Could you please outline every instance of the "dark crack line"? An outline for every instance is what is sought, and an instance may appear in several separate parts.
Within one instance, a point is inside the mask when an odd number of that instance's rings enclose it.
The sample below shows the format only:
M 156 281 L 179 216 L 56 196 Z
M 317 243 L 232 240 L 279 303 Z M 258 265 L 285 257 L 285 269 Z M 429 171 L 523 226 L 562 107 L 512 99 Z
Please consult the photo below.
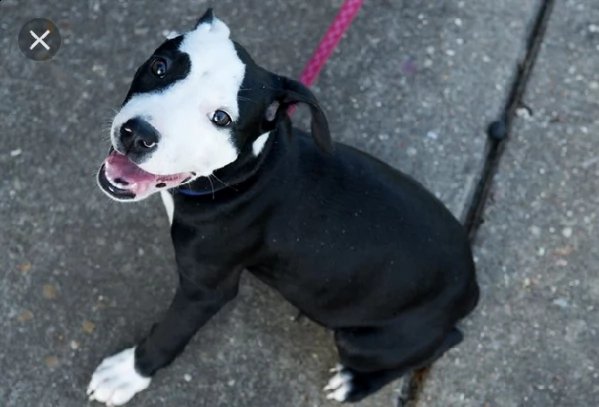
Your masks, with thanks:
M 501 157 L 505 151 L 505 147 L 511 136 L 513 124 L 517 109 L 521 106 L 523 97 L 529 81 L 546 33 L 547 26 L 554 8 L 555 0 L 543 0 L 535 22 L 527 40 L 525 58 L 518 64 L 513 82 L 500 119 L 489 126 L 489 138 L 487 142 L 487 149 L 483 169 L 467 210 L 464 223 L 471 241 L 475 240 L 479 228 L 483 221 L 483 216 L 485 208 L 493 182 L 494 177 L 497 172 Z
M 466 212 L 464 224 L 471 242 L 475 241 L 480 226 L 484 221 L 483 217 L 485 208 L 491 188 L 507 143 L 510 138 L 516 111 L 522 104 L 522 100 L 543 42 L 548 24 L 554 8 L 555 0 L 542 0 L 535 20 L 527 39 L 524 58 L 517 66 L 513 81 L 500 118 L 489 126 L 487 146 L 483 168 Z M 430 371 L 430 365 L 412 373 L 404 378 L 404 382 L 398 402 L 398 407 L 417 407 L 426 379 Z

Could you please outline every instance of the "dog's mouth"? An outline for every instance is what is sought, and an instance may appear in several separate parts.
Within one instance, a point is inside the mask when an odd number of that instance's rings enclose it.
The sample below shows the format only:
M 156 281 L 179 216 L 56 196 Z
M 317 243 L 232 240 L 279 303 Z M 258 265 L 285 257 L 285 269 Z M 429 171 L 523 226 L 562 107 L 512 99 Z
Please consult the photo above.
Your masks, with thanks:
M 158 175 L 146 172 L 124 155 L 111 148 L 108 156 L 102 165 L 98 173 L 98 182 L 103 191 L 116 200 L 139 200 L 149 196 L 156 191 L 164 190 L 178 186 L 194 177 L 192 173 L 182 173 L 170 175 Z

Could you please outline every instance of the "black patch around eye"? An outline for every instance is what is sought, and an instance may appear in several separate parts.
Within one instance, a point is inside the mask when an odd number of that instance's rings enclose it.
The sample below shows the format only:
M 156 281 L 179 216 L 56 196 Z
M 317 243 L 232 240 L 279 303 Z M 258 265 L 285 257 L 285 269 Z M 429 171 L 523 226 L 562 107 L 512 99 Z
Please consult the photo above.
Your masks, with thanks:
M 135 94 L 155 92 L 163 90 L 169 87 L 178 81 L 184 79 L 188 76 L 191 69 L 191 62 L 189 57 L 186 53 L 179 51 L 179 47 L 184 37 L 180 36 L 163 43 L 146 62 L 139 67 L 135 75 L 130 88 L 123 105 Z M 158 57 L 163 58 L 167 63 L 168 69 L 164 78 L 159 78 L 151 72 L 151 63 Z

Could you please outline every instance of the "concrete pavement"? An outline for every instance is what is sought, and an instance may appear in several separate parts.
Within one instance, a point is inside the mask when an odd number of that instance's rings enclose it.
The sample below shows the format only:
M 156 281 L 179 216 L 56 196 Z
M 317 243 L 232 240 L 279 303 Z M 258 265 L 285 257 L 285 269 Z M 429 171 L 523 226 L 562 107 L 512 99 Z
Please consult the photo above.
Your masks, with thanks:
M 599 231 L 597 227 L 599 180 L 596 109 L 599 96 L 597 61 L 599 54 L 599 5 L 589 1 L 566 1 L 556 3 L 540 55 L 523 101 L 528 108 L 522 108 L 497 176 L 492 198 L 477 244 L 478 272 L 483 291 L 480 307 L 467 324 L 468 336 L 463 346 L 455 350 L 436 365 L 423 406 L 486 406 L 490 407 L 543 406 L 575 407 L 596 405 L 599 398 L 599 354 L 596 346 L 599 333 L 599 304 L 598 251 Z
M 54 4 L 3 0 L 0 4 L 0 66 L 4 74 L 0 83 L 0 173 L 0 225 L 0 351 L 0 406 L 84 406 L 88 378 L 102 358 L 138 340 L 167 307 L 176 282 L 167 223 L 159 198 L 129 206 L 111 202 L 97 190 L 93 176 L 107 149 L 105 127 L 125 93 L 134 70 L 160 42 L 164 31 L 188 29 L 209 4 L 203 1 L 128 1 L 65 1 Z M 553 16 L 543 50 L 525 101 L 532 108 L 532 117 L 519 119 L 499 172 L 493 200 L 475 248 L 484 295 L 479 310 L 464 323 L 468 339 L 436 364 L 421 406 L 590 406 L 597 397 L 596 309 L 598 305 L 596 204 L 597 172 L 593 115 L 598 99 L 596 66 L 599 59 L 599 7 L 591 1 L 564 0 Z M 529 0 L 423 2 L 376 0 L 367 2 L 313 88 L 327 110 L 335 139 L 366 149 L 420 180 L 439 196 L 458 217 L 462 215 L 479 174 L 484 154 L 486 124 L 500 114 L 538 2 Z M 134 398 L 130 406 L 333 406 L 320 392 L 336 359 L 330 333 L 306 321 L 292 322 L 295 310 L 269 289 L 248 276 L 237 299 L 202 330 L 175 364 L 159 373 L 149 390 Z M 210 4 L 262 66 L 296 78 L 342 2 L 338 0 L 293 2 L 221 0 Z M 53 61 L 39 64 L 23 58 L 15 44 L 20 25 L 34 17 L 51 18 L 61 29 L 65 43 Z M 359 406 L 395 406 L 399 382 Z M 305 126 L 305 115 L 300 111 L 296 120 Z

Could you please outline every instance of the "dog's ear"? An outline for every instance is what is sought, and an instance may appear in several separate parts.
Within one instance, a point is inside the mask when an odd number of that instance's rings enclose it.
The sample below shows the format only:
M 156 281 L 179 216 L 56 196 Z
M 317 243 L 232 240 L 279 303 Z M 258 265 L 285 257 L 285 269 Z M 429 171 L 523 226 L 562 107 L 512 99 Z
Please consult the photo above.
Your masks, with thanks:
M 215 18 L 213 9 L 212 8 L 208 8 L 204 14 L 197 21 L 194 28 L 198 28 L 200 25 L 205 24 L 212 24 Z
M 197 20 L 194 30 L 201 30 L 210 32 L 214 34 L 228 38 L 230 35 L 230 31 L 228 27 L 225 23 L 215 16 L 212 8 L 208 8 L 204 15 Z
M 277 76 L 278 88 L 278 95 L 276 99 L 267 109 L 265 113 L 265 120 L 272 121 L 278 116 L 277 112 L 282 109 L 286 111 L 289 107 L 299 103 L 304 103 L 309 107 L 311 115 L 311 132 L 317 146 L 323 151 L 331 154 L 334 150 L 334 145 L 330 134 L 328 122 L 325 114 L 313 93 L 306 86 L 299 82 L 288 78 Z

